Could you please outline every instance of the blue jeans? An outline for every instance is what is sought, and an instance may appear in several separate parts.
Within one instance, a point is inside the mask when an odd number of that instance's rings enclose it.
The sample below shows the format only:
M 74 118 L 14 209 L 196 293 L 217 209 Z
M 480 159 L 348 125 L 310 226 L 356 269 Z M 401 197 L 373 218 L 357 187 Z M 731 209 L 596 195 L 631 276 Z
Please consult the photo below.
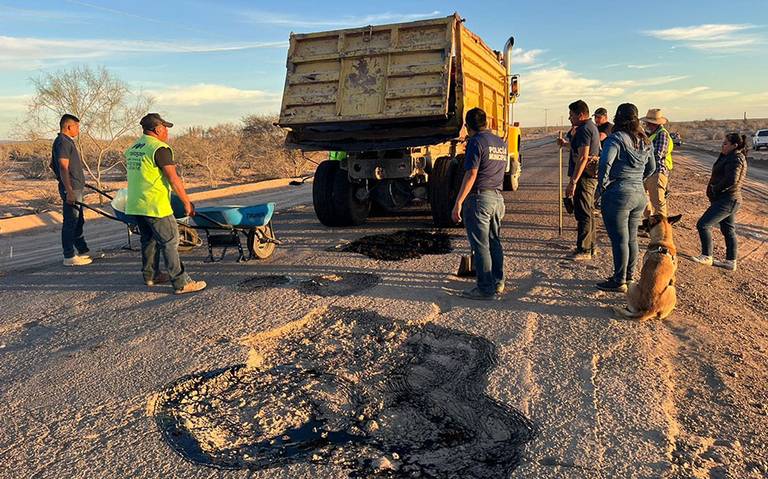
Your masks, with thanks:
M 473 253 L 474 264 L 477 276 L 477 287 L 483 294 L 490 295 L 495 294 L 495 288 L 504 283 L 503 260 L 503 251 L 500 238 L 501 222 L 505 213 L 505 204 L 501 192 L 492 190 L 485 190 L 475 194 L 470 194 L 464 202 L 462 212 L 463 218 L 467 231 L 468 240 Z
M 721 231 L 725 239 L 727 260 L 735 260 L 738 256 L 738 248 L 735 228 L 736 214 L 740 207 L 740 201 L 734 198 L 726 197 L 714 201 L 701 217 L 697 223 L 697 229 L 699 233 L 702 249 L 702 254 L 706 256 L 712 256 L 713 248 L 712 236 L 710 229 L 719 223 Z
M 191 279 L 186 273 L 178 253 L 179 235 L 177 223 L 173 215 L 160 218 L 135 215 L 141 235 L 142 261 L 142 272 L 145 281 L 152 280 L 159 271 L 160 256 L 162 255 L 172 283 L 175 289 L 182 289 Z
M 617 184 L 611 185 L 601 198 L 602 204 L 601 212 L 606 230 L 611 242 L 614 267 L 613 280 L 619 284 L 623 284 L 632 279 L 638 255 L 637 231 L 646 205 L 646 198 L 642 183 L 635 185 L 627 185 Z
M 61 234 L 61 239 L 64 258 L 71 258 L 76 255 L 75 251 L 80 254 L 84 254 L 90 252 L 83 234 L 84 220 L 83 207 L 75 204 L 71 205 L 66 203 L 66 193 L 61 187 L 59 191 L 63 204 L 63 218 Z M 82 190 L 74 190 L 77 203 L 83 201 L 83 194 Z

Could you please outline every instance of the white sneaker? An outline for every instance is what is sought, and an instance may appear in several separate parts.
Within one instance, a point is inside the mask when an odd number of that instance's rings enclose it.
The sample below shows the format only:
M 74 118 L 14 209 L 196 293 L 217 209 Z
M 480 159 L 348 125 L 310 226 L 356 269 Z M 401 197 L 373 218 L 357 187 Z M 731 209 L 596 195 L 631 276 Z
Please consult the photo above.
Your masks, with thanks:
M 713 266 L 713 256 L 700 255 L 698 256 L 691 257 L 691 260 L 697 263 L 709 266 Z
M 92 263 L 92 259 L 88 256 L 77 256 L 77 255 L 71 258 L 65 258 L 62 265 L 69 266 L 83 266 Z
M 735 260 L 727 260 L 723 261 L 715 261 L 713 262 L 714 266 L 720 267 L 730 271 L 735 271 L 737 268 L 737 261 Z

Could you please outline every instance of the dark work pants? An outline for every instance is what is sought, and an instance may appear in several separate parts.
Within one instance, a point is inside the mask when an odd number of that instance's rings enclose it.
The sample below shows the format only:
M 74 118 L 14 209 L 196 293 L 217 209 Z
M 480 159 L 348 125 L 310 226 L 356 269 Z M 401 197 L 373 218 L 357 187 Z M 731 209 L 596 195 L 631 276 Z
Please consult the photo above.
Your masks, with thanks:
M 66 202 L 66 193 L 60 190 L 60 194 L 63 202 L 63 208 L 62 212 L 63 216 L 61 235 L 63 254 L 65 258 L 71 258 L 75 256 L 76 252 L 80 254 L 85 254 L 89 252 L 83 231 L 84 224 L 83 207 L 79 205 L 71 205 Z M 74 190 L 77 203 L 83 201 L 83 194 L 82 190 Z
M 142 259 L 142 272 L 145 281 L 152 280 L 159 271 L 160 256 L 162 255 L 172 283 L 175 289 L 181 289 L 192 280 L 187 274 L 178 254 L 179 235 L 177 223 L 173 215 L 160 218 L 135 215 L 141 235 Z
M 582 175 L 577 184 L 574 195 L 574 216 L 577 222 L 577 240 L 576 244 L 578 252 L 592 253 L 595 245 L 595 222 L 594 218 L 595 204 L 595 193 L 597 186 L 597 178 L 589 178 Z
M 711 228 L 718 224 L 725 239 L 727 260 L 736 260 L 738 256 L 738 247 L 735 228 L 736 214 L 740 207 L 740 202 L 734 198 L 726 197 L 713 202 L 701 217 L 697 223 L 697 229 L 700 237 L 702 249 L 702 254 L 706 256 L 712 256 L 713 252 L 713 242 L 711 232 Z

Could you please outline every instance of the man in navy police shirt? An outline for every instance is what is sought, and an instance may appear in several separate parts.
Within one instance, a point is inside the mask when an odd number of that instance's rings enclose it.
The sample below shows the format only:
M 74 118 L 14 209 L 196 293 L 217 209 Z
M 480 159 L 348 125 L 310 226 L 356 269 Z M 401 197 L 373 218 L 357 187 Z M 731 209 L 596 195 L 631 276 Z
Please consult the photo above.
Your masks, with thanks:
M 481 108 L 473 108 L 466 113 L 465 122 L 469 137 L 466 148 L 464 168 L 465 172 L 452 214 L 452 219 L 456 222 L 463 218 L 467 231 L 468 240 L 474 256 L 474 261 L 477 277 L 477 286 L 463 292 L 462 296 L 472 299 L 488 300 L 497 298 L 504 291 L 503 252 L 500 237 L 501 222 L 505 212 L 504 200 L 502 195 L 503 181 L 508 160 L 507 147 L 504 140 L 487 129 L 486 113 Z

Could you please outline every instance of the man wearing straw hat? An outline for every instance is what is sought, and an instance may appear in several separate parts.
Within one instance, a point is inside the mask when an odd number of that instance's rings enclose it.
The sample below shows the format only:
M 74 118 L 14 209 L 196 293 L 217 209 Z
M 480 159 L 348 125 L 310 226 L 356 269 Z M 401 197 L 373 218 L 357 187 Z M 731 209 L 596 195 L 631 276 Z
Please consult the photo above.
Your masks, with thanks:
M 655 172 L 645 180 L 644 185 L 649 197 L 649 202 L 644 212 L 644 218 L 648 218 L 654 214 L 668 215 L 666 200 L 669 175 L 673 167 L 672 154 L 674 146 L 669 133 L 664 126 L 668 121 L 662 114 L 661 109 L 649 109 L 646 116 L 640 119 L 645 124 L 647 133 L 652 144 L 657 167 Z

